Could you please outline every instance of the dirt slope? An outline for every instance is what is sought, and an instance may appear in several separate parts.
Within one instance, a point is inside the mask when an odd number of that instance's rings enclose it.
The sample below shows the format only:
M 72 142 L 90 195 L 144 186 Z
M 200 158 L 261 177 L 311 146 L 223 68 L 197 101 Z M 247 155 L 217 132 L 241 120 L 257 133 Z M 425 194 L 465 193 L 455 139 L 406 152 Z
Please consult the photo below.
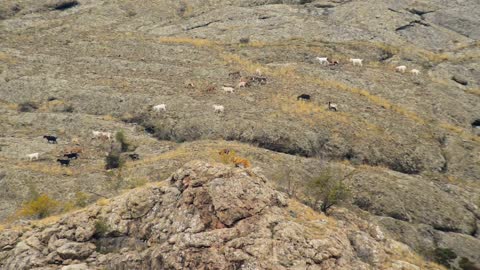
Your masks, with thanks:
M 21 1 L 4 0 L 0 4 L 0 219 L 6 220 L 34 193 L 44 193 L 64 201 L 73 200 L 78 192 L 87 193 L 90 201 L 116 194 L 139 183 L 162 180 L 184 163 L 194 159 L 218 161 L 217 151 L 228 147 L 249 160 L 282 190 L 287 190 L 288 183 L 297 182 L 299 197 L 305 182 L 321 173 L 326 166 L 335 167 L 341 175 L 354 172 L 348 180 L 354 194 L 347 206 L 381 224 L 392 237 L 409 245 L 419 252 L 449 247 L 458 255 L 480 263 L 476 250 L 480 249 L 480 131 L 471 124 L 480 118 L 480 21 L 478 1 L 410 0 L 372 1 L 259 1 L 253 0 L 211 1 L 110 1 L 78 0 Z M 122 171 L 105 172 L 103 158 L 112 145 L 105 141 L 92 139 L 92 130 L 123 131 L 142 158 L 138 161 L 127 160 Z M 241 76 L 254 76 L 258 68 L 268 83 L 254 83 L 231 94 L 222 91 L 222 85 L 236 86 L 240 80 L 228 74 L 239 71 Z M 62 168 L 54 161 L 73 145 L 81 147 L 84 153 L 67 168 Z M 398 64 L 421 70 L 419 76 L 394 72 Z M 328 57 L 339 60 L 339 66 L 322 66 L 314 57 Z M 33 101 L 38 109 L 21 113 L 18 104 Z M 59 144 L 47 144 L 42 135 L 59 135 Z M 151 106 L 166 103 L 166 112 L 154 113 Z M 40 152 L 40 161 L 28 162 L 25 155 Z M 348 58 L 363 58 L 363 67 L 352 66 Z M 299 94 L 311 94 L 311 102 L 296 101 Z M 226 112 L 218 114 L 211 107 L 215 104 L 223 105 Z M 338 112 L 328 110 L 328 101 L 338 104 Z

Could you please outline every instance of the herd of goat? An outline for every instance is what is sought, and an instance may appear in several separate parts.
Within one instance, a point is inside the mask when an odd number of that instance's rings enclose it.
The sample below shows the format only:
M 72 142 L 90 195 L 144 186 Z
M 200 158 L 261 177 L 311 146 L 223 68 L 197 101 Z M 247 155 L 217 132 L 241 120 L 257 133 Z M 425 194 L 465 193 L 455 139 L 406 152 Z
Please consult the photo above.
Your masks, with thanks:
M 68 167 L 72 159 L 78 159 L 83 150 L 79 147 L 73 147 L 64 152 L 63 157 L 56 160 L 60 166 L 64 166 Z M 112 139 L 112 133 L 108 132 L 96 131 L 92 131 L 93 139 L 105 139 L 109 141 Z M 58 144 L 58 137 L 50 135 L 44 135 L 43 138 L 47 140 L 47 143 L 52 144 Z M 40 156 L 40 153 L 33 153 L 25 155 L 29 161 L 39 160 Z M 128 155 L 132 160 L 140 160 L 140 155 L 136 153 L 132 153 Z M 72 143 L 79 145 L 79 140 L 76 138 L 72 139 Z
M 240 76 L 240 72 L 234 72 L 229 74 L 230 77 L 234 77 L 241 78 L 236 88 L 247 87 L 254 83 L 266 84 L 266 77 L 262 77 L 262 73 L 260 69 L 256 69 L 256 76 L 242 77 Z M 328 65 L 332 66 L 339 65 L 341 61 L 337 60 L 331 59 L 327 57 L 316 57 L 316 60 L 322 65 Z M 167 110 L 167 105 L 163 103 L 152 107 L 152 110 L 157 113 L 166 112 Z M 363 66 L 363 59 L 355 58 L 350 58 L 348 62 L 351 62 L 353 66 Z M 211 107 L 213 107 L 215 113 L 223 113 L 226 108 L 222 105 L 215 104 Z M 235 92 L 235 87 L 224 85 L 223 84 L 222 89 L 225 93 L 232 94 Z M 297 96 L 297 100 L 306 101 L 311 101 L 311 95 L 307 94 L 302 94 Z M 395 71 L 401 73 L 406 73 L 407 68 L 404 64 L 399 66 L 395 67 Z M 328 103 L 328 110 L 334 111 L 338 111 L 338 105 L 329 101 Z M 420 70 L 416 69 L 411 69 L 409 72 L 413 75 L 417 76 L 420 75 Z M 212 91 L 216 88 L 214 86 L 210 86 L 206 91 Z M 189 83 L 189 86 L 193 87 L 193 83 Z
M 267 78 L 262 76 L 262 70 L 256 69 L 255 76 L 241 77 L 240 71 L 229 73 L 229 77 L 240 79 L 236 87 L 239 88 L 244 88 L 249 86 L 252 84 L 266 84 Z M 69 166 L 71 159 L 79 159 L 80 149 L 76 151 L 71 151 L 63 155 L 64 158 L 55 160 L 62 166 Z M 316 57 L 316 60 L 322 65 L 328 65 L 332 66 L 339 65 L 340 61 L 328 58 L 329 57 Z M 110 132 L 92 131 L 93 137 L 95 139 L 103 139 L 112 140 L 112 135 Z M 159 104 L 152 107 L 152 111 L 157 113 L 166 112 L 167 108 L 166 104 Z M 349 61 L 354 66 L 363 66 L 363 59 L 354 58 L 350 58 Z M 297 96 L 297 100 L 302 101 L 311 101 L 311 95 L 307 94 L 301 94 Z M 42 137 L 47 140 L 48 143 L 57 144 L 57 137 L 49 135 L 46 135 Z M 225 109 L 223 105 L 214 104 L 213 107 L 215 113 L 224 113 Z M 233 94 L 235 91 L 235 87 L 224 85 L 221 89 L 226 93 Z M 399 66 L 395 67 L 395 72 L 404 73 L 408 70 L 404 64 Z M 27 158 L 31 161 L 39 159 L 40 154 L 38 153 L 27 154 Z M 329 101 L 328 104 L 328 110 L 334 111 L 338 111 L 338 105 Z M 421 72 L 417 69 L 411 69 L 409 72 L 413 75 L 418 76 Z M 133 160 L 139 160 L 139 155 L 135 153 L 128 155 Z M 212 91 L 216 88 L 213 86 L 209 86 L 206 91 Z M 193 87 L 193 83 L 189 83 L 189 87 Z

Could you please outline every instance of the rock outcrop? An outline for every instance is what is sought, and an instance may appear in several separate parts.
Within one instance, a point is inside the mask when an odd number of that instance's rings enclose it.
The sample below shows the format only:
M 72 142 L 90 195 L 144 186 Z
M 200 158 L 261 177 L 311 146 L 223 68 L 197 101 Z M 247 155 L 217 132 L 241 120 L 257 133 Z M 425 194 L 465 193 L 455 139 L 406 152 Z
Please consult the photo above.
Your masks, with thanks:
M 164 182 L 133 190 L 102 205 L 96 205 L 63 217 L 56 223 L 25 231 L 7 230 L 0 232 L 0 268 L 8 270 L 35 269 L 243 269 L 437 269 L 432 265 L 423 263 L 404 245 L 386 238 L 379 228 L 356 217 L 344 209 L 333 210 L 333 218 L 322 215 L 272 189 L 265 178 L 250 170 L 194 161 L 187 164 Z

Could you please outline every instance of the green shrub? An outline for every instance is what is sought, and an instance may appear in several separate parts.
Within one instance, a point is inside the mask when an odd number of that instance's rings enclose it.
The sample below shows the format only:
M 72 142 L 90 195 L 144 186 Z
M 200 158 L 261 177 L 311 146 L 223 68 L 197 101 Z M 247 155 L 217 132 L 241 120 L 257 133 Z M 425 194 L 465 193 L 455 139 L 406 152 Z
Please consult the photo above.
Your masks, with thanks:
M 455 252 L 448 248 L 436 248 L 434 251 L 434 258 L 436 262 L 445 266 L 449 267 L 452 262 L 457 258 L 457 254 L 456 256 Z
M 107 170 L 119 168 L 124 165 L 122 164 L 124 163 L 120 156 L 120 155 L 121 154 L 116 151 L 110 151 L 106 158 L 106 162 L 105 169 Z
M 127 152 L 129 150 L 130 144 L 127 142 L 126 137 L 123 132 L 124 131 L 118 131 L 115 136 L 117 141 L 120 145 L 120 148 L 121 152 Z
M 95 231 L 93 237 L 98 239 L 99 238 L 105 237 L 108 233 L 110 229 L 110 228 L 105 219 L 100 219 L 95 222 Z
M 19 104 L 18 105 L 18 111 L 23 112 L 32 112 L 38 109 L 38 105 L 36 103 L 32 102 L 24 102 Z
M 325 213 L 329 208 L 344 201 L 349 197 L 350 193 L 347 186 L 342 182 L 344 181 L 332 175 L 332 174 L 329 168 L 319 176 L 311 180 L 307 183 L 306 190 L 306 194 L 309 198 L 310 203 L 314 209 L 318 209 L 318 205 L 321 201 L 320 210 Z
M 27 202 L 22 206 L 18 213 L 20 216 L 25 217 L 37 218 L 39 219 L 44 218 L 52 214 L 57 211 L 58 211 L 60 203 L 52 198 L 45 194 L 43 194 L 38 196 L 38 197 Z

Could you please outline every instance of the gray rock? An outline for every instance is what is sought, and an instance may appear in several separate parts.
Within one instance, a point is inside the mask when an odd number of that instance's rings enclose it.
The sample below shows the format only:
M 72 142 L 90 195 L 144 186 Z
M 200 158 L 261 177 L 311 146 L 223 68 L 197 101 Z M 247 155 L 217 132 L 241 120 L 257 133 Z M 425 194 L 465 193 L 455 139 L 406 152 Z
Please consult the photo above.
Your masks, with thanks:
M 84 259 L 91 255 L 95 250 L 95 245 L 91 243 L 80 243 L 67 241 L 59 247 L 56 251 L 61 258 L 65 260 L 70 259 Z
M 466 85 L 464 86 L 468 85 L 468 80 L 467 80 L 463 77 L 460 75 L 455 75 L 452 77 L 452 81 L 453 80 L 458 83 L 462 85 Z

